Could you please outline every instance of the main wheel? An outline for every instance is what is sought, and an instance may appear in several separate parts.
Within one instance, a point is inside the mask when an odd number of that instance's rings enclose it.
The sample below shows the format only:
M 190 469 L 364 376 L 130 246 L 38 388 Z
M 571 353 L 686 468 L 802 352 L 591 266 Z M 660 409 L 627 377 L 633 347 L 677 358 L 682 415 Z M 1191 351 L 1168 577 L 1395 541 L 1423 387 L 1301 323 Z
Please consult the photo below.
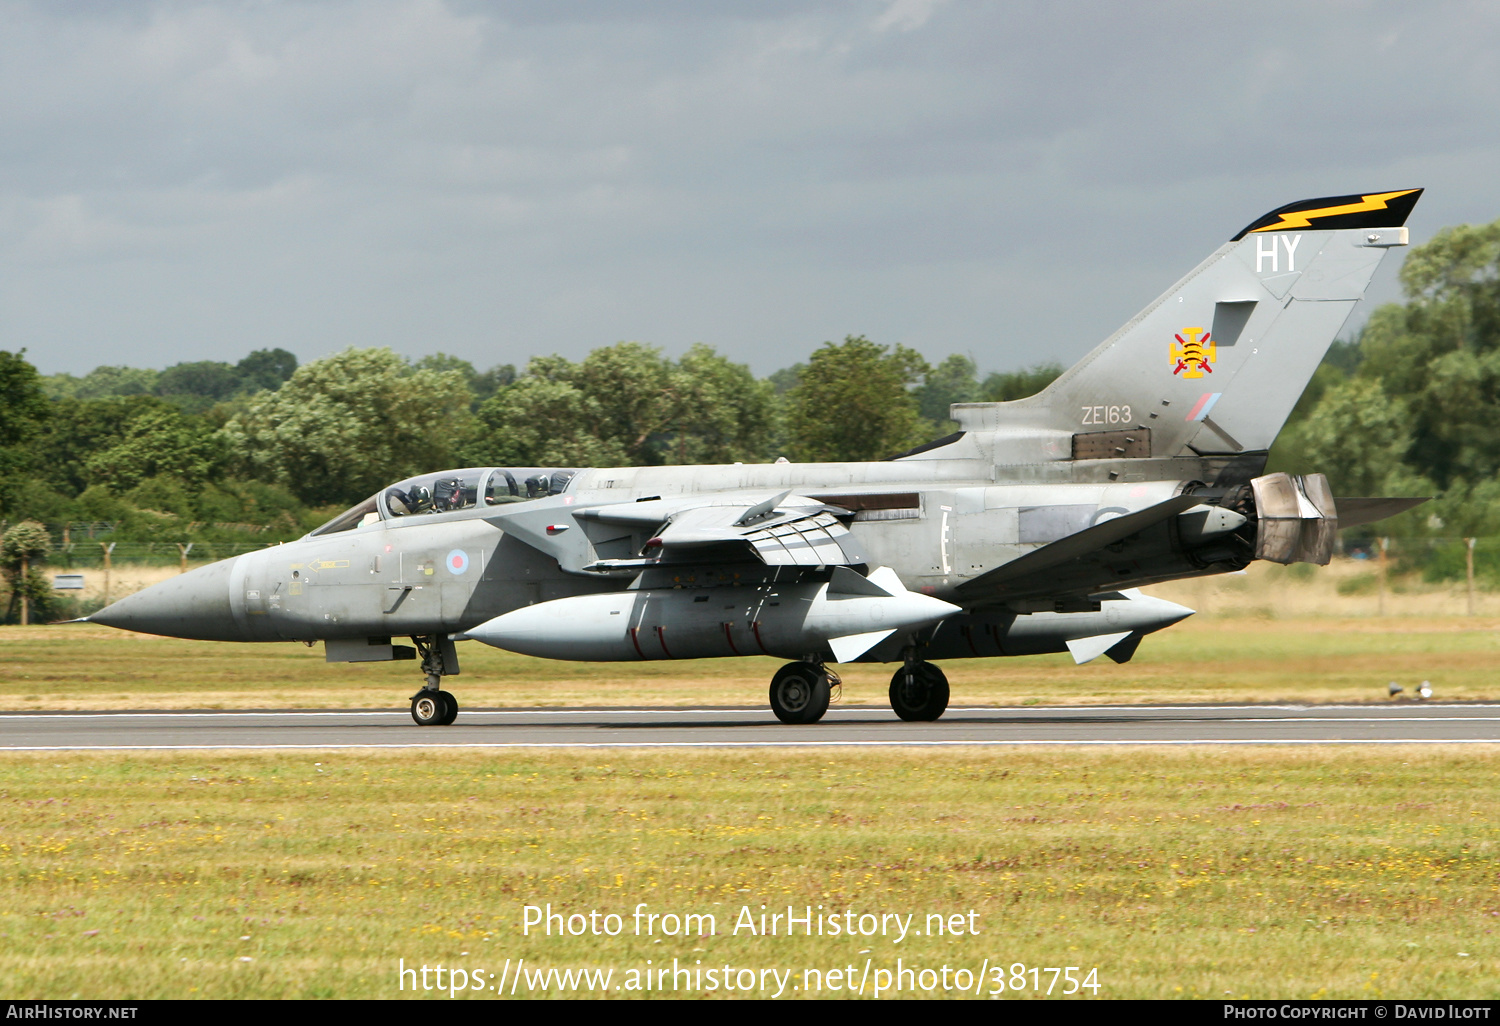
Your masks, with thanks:
M 938 666 L 928 662 L 919 662 L 909 669 L 904 666 L 897 670 L 891 681 L 889 697 L 892 708 L 901 719 L 908 721 L 932 721 L 938 719 L 947 708 L 950 691 L 948 681 Z
M 827 675 L 819 666 L 805 662 L 789 663 L 777 672 L 770 685 L 769 696 L 772 710 L 780 721 L 790 724 L 804 724 L 817 722 L 826 712 L 830 699 L 830 689 Z
M 456 703 L 451 703 L 443 696 L 447 693 L 425 689 L 411 701 L 411 716 L 418 725 L 442 725 L 451 721 L 451 717 L 456 715 Z
M 451 693 L 444 691 L 440 691 L 439 694 L 446 704 L 447 710 L 443 718 L 439 721 L 439 725 L 449 725 L 454 722 L 458 713 L 458 704 L 455 698 Z

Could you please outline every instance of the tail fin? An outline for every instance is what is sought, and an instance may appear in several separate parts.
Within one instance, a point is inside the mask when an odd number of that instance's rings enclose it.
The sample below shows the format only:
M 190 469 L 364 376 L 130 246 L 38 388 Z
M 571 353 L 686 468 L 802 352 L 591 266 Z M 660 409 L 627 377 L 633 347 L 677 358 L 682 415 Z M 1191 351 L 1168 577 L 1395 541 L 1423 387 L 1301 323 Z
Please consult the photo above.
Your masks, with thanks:
M 952 413 L 963 428 L 1043 441 L 1043 459 L 1225 455 L 1268 450 L 1328 348 L 1366 288 L 1387 248 L 1407 244 L 1405 221 L 1423 190 L 1408 190 L 1306 200 L 1287 205 L 1258 218 L 1037 396 L 1011 403 L 954 405 Z

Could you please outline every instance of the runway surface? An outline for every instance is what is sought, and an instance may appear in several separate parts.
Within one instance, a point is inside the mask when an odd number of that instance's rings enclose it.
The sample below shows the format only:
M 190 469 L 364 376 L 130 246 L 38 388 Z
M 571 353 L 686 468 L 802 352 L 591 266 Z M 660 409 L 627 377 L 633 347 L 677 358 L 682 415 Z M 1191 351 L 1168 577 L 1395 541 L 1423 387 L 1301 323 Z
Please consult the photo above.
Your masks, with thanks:
M 402 747 L 694 747 L 1019 745 L 1343 744 L 1500 743 L 1500 704 L 1400 705 L 1378 706 L 1164 706 L 953 708 L 934 723 L 903 723 L 886 707 L 834 707 L 818 725 L 784 726 L 767 709 L 705 708 L 465 710 L 449 727 L 417 727 L 405 711 L 112 712 L 0 713 L 0 750 L 307 749 Z

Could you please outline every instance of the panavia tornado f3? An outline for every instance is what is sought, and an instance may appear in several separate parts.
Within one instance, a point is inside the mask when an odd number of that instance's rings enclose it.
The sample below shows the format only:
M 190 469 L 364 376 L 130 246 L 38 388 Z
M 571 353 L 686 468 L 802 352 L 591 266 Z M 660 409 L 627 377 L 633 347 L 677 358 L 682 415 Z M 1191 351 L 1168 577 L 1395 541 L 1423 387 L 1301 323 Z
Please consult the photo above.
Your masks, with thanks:
M 418 725 L 453 723 L 459 707 L 442 680 L 459 672 L 456 642 L 467 640 L 554 659 L 621 661 L 767 655 L 789 660 L 770 682 L 770 707 L 786 723 L 814 723 L 823 716 L 838 678 L 829 663 L 898 662 L 888 693 L 893 710 L 905 720 L 936 720 L 947 707 L 949 688 L 936 660 L 1070 651 L 1079 663 L 1103 655 L 1126 662 L 1144 636 L 1191 615 L 1192 610 L 1135 590 L 1151 583 L 1241 570 L 1253 560 L 1329 562 L 1337 528 L 1381 519 L 1423 500 L 1333 497 L 1324 475 L 1265 474 L 1267 450 L 1388 249 L 1408 243 L 1404 224 L 1422 190 L 1412 189 L 1293 202 L 1252 222 L 1038 395 L 1020 401 L 954 405 L 958 432 L 881 462 L 615 468 L 468 468 L 429 474 L 388 487 L 298 541 L 216 562 L 118 601 L 87 620 L 129 630 L 194 639 L 324 642 L 328 661 L 365 662 L 419 657 L 425 684 L 410 701 Z

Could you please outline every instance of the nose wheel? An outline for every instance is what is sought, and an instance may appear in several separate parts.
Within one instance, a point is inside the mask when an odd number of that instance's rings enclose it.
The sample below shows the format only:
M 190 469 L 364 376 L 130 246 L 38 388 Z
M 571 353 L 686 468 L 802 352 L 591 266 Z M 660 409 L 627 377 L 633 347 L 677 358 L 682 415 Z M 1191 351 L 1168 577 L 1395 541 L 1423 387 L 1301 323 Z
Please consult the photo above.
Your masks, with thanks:
M 822 666 L 810 662 L 789 663 L 778 671 L 771 682 L 769 696 L 772 710 L 781 722 L 789 724 L 805 724 L 817 722 L 827 710 L 831 698 L 829 676 Z
M 453 695 L 449 692 L 424 689 L 411 699 L 411 716 L 418 725 L 449 725 L 455 721 L 458 711 L 458 705 Z
M 947 708 L 950 693 L 948 681 L 940 668 L 929 662 L 920 661 L 907 664 L 897 670 L 891 681 L 889 692 L 890 703 L 896 714 L 904 721 L 933 721 L 938 719 Z

